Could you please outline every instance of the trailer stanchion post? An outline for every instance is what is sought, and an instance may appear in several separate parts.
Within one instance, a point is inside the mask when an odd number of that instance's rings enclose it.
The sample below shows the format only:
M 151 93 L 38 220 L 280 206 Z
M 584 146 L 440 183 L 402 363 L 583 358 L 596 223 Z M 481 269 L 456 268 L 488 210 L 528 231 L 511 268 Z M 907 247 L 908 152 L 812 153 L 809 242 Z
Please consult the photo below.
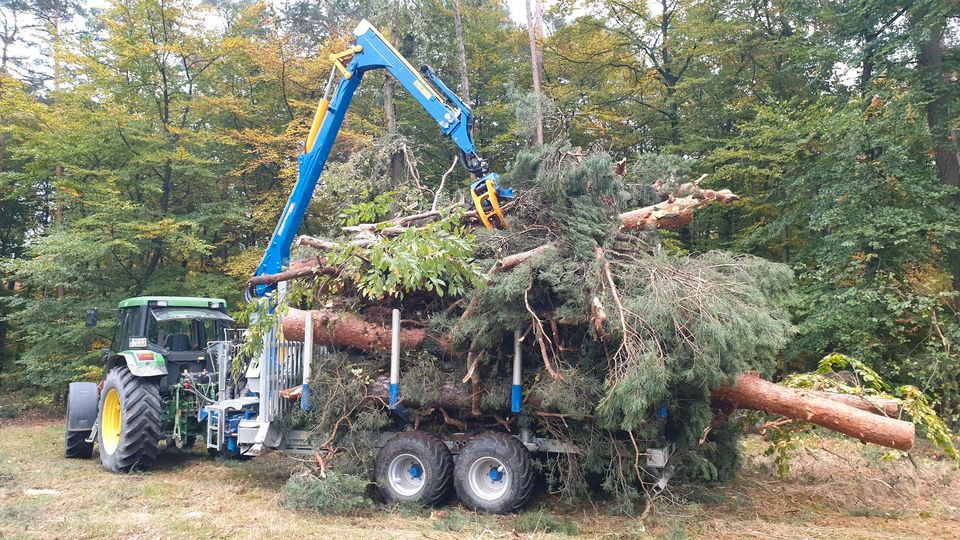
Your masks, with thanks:
M 392 309 L 392 316 L 391 355 L 389 394 L 389 409 L 396 409 L 399 399 L 399 383 L 400 361 L 400 309 Z
M 522 351 L 521 337 L 522 335 L 520 328 L 514 331 L 514 348 L 513 369 L 511 399 L 511 412 L 515 414 L 520 413 L 521 409 L 522 388 L 521 387 Z
M 313 347 L 314 349 L 312 311 L 307 311 L 305 316 L 304 337 L 304 343 L 302 353 L 302 360 L 303 364 L 302 371 L 302 381 L 300 401 L 300 406 L 303 411 L 310 411 L 310 389 L 309 384 L 312 374 Z

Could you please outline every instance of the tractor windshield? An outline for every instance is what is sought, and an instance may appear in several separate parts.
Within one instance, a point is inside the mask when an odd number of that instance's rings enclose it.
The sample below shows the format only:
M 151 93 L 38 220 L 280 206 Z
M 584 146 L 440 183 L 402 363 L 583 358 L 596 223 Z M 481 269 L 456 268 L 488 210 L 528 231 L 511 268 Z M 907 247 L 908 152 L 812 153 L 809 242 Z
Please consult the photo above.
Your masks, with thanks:
M 192 308 L 165 308 L 152 310 L 148 325 L 147 336 L 151 343 L 170 351 L 203 351 L 207 346 L 207 342 L 222 339 L 223 330 L 231 326 L 233 320 L 224 313 L 212 309 Z

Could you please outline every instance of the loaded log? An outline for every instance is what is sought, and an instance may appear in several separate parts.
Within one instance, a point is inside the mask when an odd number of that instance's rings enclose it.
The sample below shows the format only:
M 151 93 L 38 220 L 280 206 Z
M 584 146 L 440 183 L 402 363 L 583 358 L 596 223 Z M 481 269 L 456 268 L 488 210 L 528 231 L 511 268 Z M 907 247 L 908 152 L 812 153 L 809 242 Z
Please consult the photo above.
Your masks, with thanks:
M 788 388 L 764 380 L 752 373 L 739 376 L 732 385 L 721 387 L 713 392 L 714 397 L 738 408 L 759 410 L 793 419 L 808 422 L 845 434 L 863 441 L 906 451 L 912 448 L 915 438 L 915 429 L 912 423 L 874 413 L 861 406 L 853 406 L 838 399 L 836 394 L 824 396 L 822 392 Z M 320 310 L 313 311 L 314 339 L 317 344 L 349 347 L 369 352 L 387 350 L 390 346 L 390 326 L 367 321 L 357 315 Z M 460 386 L 452 383 L 441 387 L 441 400 L 436 403 L 416 403 L 416 396 L 405 396 L 418 406 L 432 406 L 471 411 L 474 397 L 466 385 Z M 302 340 L 304 335 L 305 311 L 290 309 L 283 322 L 284 335 L 289 339 Z M 417 327 L 401 328 L 400 337 L 402 349 L 409 350 L 422 346 L 427 338 L 426 329 Z M 449 351 L 449 340 L 441 336 L 436 342 L 442 349 Z M 386 382 L 382 390 L 378 381 L 371 390 L 371 395 L 379 395 L 378 391 L 386 391 Z

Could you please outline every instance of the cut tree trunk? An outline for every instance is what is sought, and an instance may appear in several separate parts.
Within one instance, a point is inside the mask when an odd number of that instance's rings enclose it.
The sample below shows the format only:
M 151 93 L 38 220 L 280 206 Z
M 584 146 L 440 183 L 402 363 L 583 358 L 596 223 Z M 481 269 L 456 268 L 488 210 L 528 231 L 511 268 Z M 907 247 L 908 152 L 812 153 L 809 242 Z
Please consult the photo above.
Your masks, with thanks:
M 384 351 L 391 349 L 391 326 L 368 321 L 353 313 L 341 313 L 330 310 L 313 310 L 312 314 L 314 343 L 320 345 L 331 345 L 354 348 L 368 352 Z M 402 350 L 415 349 L 427 344 L 435 345 L 445 352 L 451 353 L 449 342 L 445 336 L 433 341 L 424 327 L 412 327 L 408 325 L 400 329 L 400 345 Z M 302 341 L 305 335 L 304 330 L 307 311 L 290 308 L 283 318 L 282 327 L 285 340 Z
M 324 260 L 315 258 L 294 261 L 287 270 L 273 274 L 267 274 L 256 276 L 248 280 L 248 286 L 254 286 L 266 284 L 273 284 L 289 280 L 307 277 L 312 277 L 322 275 L 335 275 L 337 271 L 335 267 L 326 266 Z
M 878 397 L 836 393 L 836 392 L 808 390 L 803 393 L 837 401 L 864 411 L 893 418 L 899 417 L 901 410 L 900 401 Z
M 733 385 L 720 388 L 714 392 L 714 396 L 727 401 L 738 408 L 761 410 L 769 413 L 816 424 L 861 440 L 900 450 L 908 451 L 912 448 L 915 438 L 915 428 L 912 423 L 871 413 L 810 392 L 788 388 L 766 381 L 755 375 L 747 374 L 738 377 Z
M 683 227 L 691 223 L 694 210 L 701 208 L 715 201 L 727 203 L 737 200 L 741 198 L 728 190 L 717 191 L 704 189 L 695 195 L 689 195 L 678 198 L 670 198 L 657 204 L 626 212 L 620 214 L 621 228 L 628 230 L 638 230 L 654 228 L 669 229 L 675 229 Z
M 759 410 L 793 419 L 808 422 L 845 434 L 863 441 L 901 450 L 909 451 L 914 444 L 915 430 L 912 423 L 880 415 L 840 401 L 835 394 L 828 397 L 819 392 L 787 388 L 764 380 L 752 374 L 738 376 L 734 384 L 714 391 L 714 396 L 738 408 Z M 367 321 L 354 314 L 341 314 L 327 310 L 313 311 L 314 339 L 317 344 L 349 347 L 369 352 L 389 350 L 391 342 L 390 326 Z M 451 383 L 442 403 L 431 404 L 417 403 L 416 396 L 407 396 L 411 403 L 420 406 L 433 405 L 461 410 L 473 410 L 474 400 L 470 391 Z M 283 332 L 286 339 L 303 340 L 306 311 L 290 309 L 283 321 Z M 401 348 L 407 350 L 414 349 L 424 344 L 428 333 L 422 328 L 402 328 L 400 333 Z M 442 349 L 449 352 L 449 341 L 443 336 L 435 341 Z

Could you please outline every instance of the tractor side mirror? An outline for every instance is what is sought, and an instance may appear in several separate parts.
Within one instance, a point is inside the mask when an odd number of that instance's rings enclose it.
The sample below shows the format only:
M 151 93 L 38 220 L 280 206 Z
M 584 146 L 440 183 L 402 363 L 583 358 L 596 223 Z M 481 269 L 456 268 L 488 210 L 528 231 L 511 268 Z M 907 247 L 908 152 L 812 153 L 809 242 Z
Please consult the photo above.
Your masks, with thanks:
M 98 309 L 95 308 L 87 310 L 86 315 L 86 327 L 96 327 L 98 323 Z

